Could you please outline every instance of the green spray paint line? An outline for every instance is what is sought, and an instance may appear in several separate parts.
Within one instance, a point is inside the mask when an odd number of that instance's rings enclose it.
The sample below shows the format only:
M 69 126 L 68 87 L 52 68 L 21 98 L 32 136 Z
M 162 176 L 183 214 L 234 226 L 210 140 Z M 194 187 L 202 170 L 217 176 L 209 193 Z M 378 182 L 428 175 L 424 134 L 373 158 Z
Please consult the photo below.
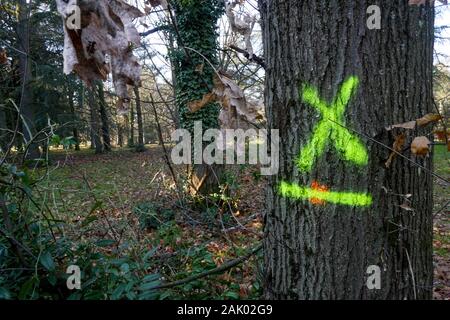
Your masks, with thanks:
M 314 87 L 307 85 L 304 86 L 301 98 L 303 102 L 308 104 L 321 113 L 322 119 L 316 126 L 313 131 L 313 135 L 310 141 L 302 149 L 296 163 L 299 169 L 304 172 L 310 172 L 317 158 L 322 155 L 329 141 L 333 141 L 335 148 L 339 151 L 340 155 L 344 160 L 352 162 L 358 165 L 367 165 L 368 161 L 368 152 L 358 136 L 351 133 L 345 128 L 344 113 L 347 105 L 354 94 L 359 84 L 358 78 L 353 76 L 345 80 L 331 105 L 329 105 L 321 99 L 318 92 Z
M 315 190 L 311 188 L 289 183 L 282 181 L 279 187 L 279 192 L 283 197 L 292 198 L 300 200 L 307 200 L 316 199 L 324 201 L 329 203 L 345 205 L 349 206 L 362 207 L 371 205 L 373 200 L 371 195 L 364 193 L 343 192 L 323 191 Z

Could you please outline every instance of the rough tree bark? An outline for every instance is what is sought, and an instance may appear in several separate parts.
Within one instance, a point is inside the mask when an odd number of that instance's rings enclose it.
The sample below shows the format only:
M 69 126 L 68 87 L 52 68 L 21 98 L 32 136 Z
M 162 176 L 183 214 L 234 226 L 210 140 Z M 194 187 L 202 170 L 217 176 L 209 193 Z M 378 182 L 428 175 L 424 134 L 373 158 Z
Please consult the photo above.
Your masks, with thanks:
M 385 130 L 386 126 L 419 118 L 432 110 L 432 81 L 434 9 L 429 6 L 408 6 L 408 0 L 397 1 L 381 0 L 375 2 L 382 10 L 382 30 L 369 30 L 366 25 L 368 6 L 375 3 L 366 1 L 290 0 L 282 1 L 260 0 L 265 58 L 267 63 L 266 100 L 269 129 L 280 129 L 280 169 L 278 175 L 272 177 L 268 191 L 264 246 L 265 258 L 265 298 L 276 299 L 427 299 L 432 298 L 432 179 L 428 173 L 398 156 L 390 168 L 384 167 L 390 151 L 376 143 L 369 137 L 392 147 L 393 135 Z M 326 138 L 329 142 L 323 154 L 314 162 L 312 171 L 305 173 L 298 169 L 295 163 L 300 151 L 310 140 L 315 127 L 322 117 L 319 112 L 300 99 L 305 83 L 315 87 L 324 101 L 331 103 L 339 88 L 349 76 L 359 77 L 359 85 L 344 112 L 345 124 L 349 129 L 365 134 L 358 137 L 368 149 L 368 165 L 357 166 L 342 159 L 330 139 L 337 137 L 329 134 Z M 373 199 L 372 205 L 361 207 L 304 201 L 282 196 L 279 187 L 282 180 L 308 187 L 315 181 L 335 191 L 367 192 Z M 369 290 L 366 285 L 367 269 L 371 264 L 381 267 L 381 289 Z M 432 168 L 431 157 L 414 159 L 427 168 Z M 408 193 L 412 212 L 401 208 Z M 414 134 L 428 134 L 429 129 Z M 412 158 L 408 150 L 405 155 Z

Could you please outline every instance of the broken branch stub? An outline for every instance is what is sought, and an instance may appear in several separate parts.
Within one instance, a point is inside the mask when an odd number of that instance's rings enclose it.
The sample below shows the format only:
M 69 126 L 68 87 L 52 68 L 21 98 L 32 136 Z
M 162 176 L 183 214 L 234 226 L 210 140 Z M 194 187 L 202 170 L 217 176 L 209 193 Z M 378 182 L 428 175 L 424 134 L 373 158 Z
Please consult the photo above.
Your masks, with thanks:
M 119 100 L 118 106 L 122 106 L 119 114 L 126 113 L 130 98 L 126 86 L 140 85 L 141 67 L 132 52 L 132 45 L 140 45 L 140 36 L 132 21 L 144 15 L 140 10 L 120 0 L 102 0 L 94 1 L 86 0 L 70 1 L 56 0 L 58 12 L 62 16 L 64 23 L 64 73 L 69 74 L 74 71 L 87 85 L 92 85 L 93 81 L 100 80 L 105 81 L 109 73 L 112 72 L 113 81 Z

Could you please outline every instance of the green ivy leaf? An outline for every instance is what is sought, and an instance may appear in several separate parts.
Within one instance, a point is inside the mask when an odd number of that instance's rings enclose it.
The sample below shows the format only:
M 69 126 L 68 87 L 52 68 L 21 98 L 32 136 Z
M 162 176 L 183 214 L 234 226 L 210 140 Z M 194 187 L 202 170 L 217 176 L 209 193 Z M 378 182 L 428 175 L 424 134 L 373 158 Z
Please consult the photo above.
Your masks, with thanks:
M 39 259 L 40 262 L 44 267 L 46 269 L 49 271 L 54 271 L 55 269 L 55 264 L 53 259 L 50 253 L 46 251 L 42 254 L 41 255 Z

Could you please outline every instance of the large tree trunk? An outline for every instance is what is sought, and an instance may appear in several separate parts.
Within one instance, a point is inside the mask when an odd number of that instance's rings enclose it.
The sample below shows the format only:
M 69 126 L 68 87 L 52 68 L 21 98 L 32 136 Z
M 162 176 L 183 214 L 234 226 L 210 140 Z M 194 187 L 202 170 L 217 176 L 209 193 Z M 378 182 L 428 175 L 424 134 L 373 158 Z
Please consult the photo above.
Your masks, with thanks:
M 265 297 L 277 299 L 426 299 L 432 298 L 432 180 L 428 172 L 399 157 L 395 159 L 390 168 L 384 166 L 390 151 L 370 139 L 392 146 L 394 137 L 384 129 L 389 125 L 416 119 L 432 110 L 433 19 L 435 11 L 429 5 L 420 7 L 408 5 L 408 0 L 396 1 L 385 0 L 375 1 L 382 9 L 382 30 L 369 30 L 366 25 L 368 1 L 289 0 L 285 1 L 260 0 L 263 25 L 263 38 L 267 65 L 266 92 L 267 115 L 270 129 L 280 129 L 280 169 L 278 175 L 272 177 L 268 191 L 264 246 L 265 258 Z M 336 148 L 334 142 L 339 140 L 343 149 L 354 143 L 341 134 L 325 133 L 323 137 L 327 142 L 322 154 L 318 144 L 310 151 L 317 156 L 310 165 L 297 161 L 312 138 L 314 130 L 324 116 L 308 102 L 305 84 L 314 87 L 325 103 L 331 104 L 340 87 L 350 76 L 357 85 L 342 117 L 324 119 L 339 128 L 345 125 L 367 151 L 368 158 L 341 154 Z M 319 188 L 323 184 L 332 191 L 364 193 L 365 199 L 353 200 L 346 204 L 332 204 L 344 199 L 339 196 L 327 202 L 312 198 L 308 200 L 305 186 Z M 371 290 L 366 286 L 367 270 L 372 264 L 381 267 L 381 288 Z M 432 168 L 431 157 L 414 159 L 428 169 Z M 283 182 L 298 185 L 297 191 L 279 188 Z M 403 195 L 409 195 L 411 211 L 399 207 L 407 201 Z M 429 130 L 425 130 L 409 134 L 428 134 Z M 407 150 L 405 156 L 413 158 Z
M 138 141 L 136 147 L 136 151 L 141 152 L 145 151 L 144 134 L 143 120 L 142 113 L 141 102 L 139 92 L 139 88 L 138 86 L 134 86 L 134 90 L 136 105 L 136 110 L 138 126 Z
M 36 133 L 35 126 L 35 120 L 31 82 L 32 77 L 31 70 L 32 66 L 30 56 L 29 33 L 30 7 L 26 0 L 19 0 L 19 19 L 17 27 L 18 46 L 20 50 L 19 69 L 21 80 L 21 84 L 20 103 L 19 108 L 21 113 L 22 119 L 23 134 L 28 146 L 26 146 L 27 150 L 26 159 L 35 159 L 39 158 L 40 154 L 38 146 L 36 142 L 32 141 Z

